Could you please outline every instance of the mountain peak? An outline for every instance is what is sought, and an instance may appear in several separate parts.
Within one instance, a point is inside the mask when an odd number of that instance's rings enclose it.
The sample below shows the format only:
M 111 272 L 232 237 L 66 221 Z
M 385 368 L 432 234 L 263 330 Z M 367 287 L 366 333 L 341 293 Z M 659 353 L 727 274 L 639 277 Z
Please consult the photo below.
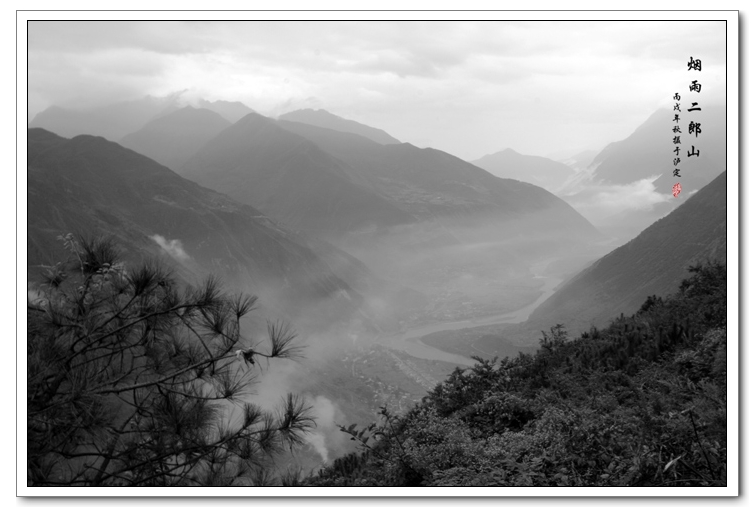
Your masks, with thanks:
M 212 101 L 208 101 L 204 99 L 200 99 L 197 103 L 198 108 L 213 111 L 232 123 L 235 123 L 246 115 L 252 113 L 256 113 L 255 111 L 239 101 L 226 101 L 220 100 Z
M 310 108 L 304 108 L 292 111 L 282 115 L 278 118 L 287 118 L 292 115 L 314 115 L 336 119 L 341 120 L 347 120 L 328 111 L 320 108 L 316 109 Z
M 140 129 L 125 136 L 119 142 L 124 146 L 151 158 L 173 170 L 177 170 L 196 150 L 232 124 L 219 114 L 208 109 L 185 106 L 150 121 Z
M 267 117 L 255 112 L 252 112 L 240 118 L 235 124 L 259 124 L 266 123 L 273 124 L 273 121 Z

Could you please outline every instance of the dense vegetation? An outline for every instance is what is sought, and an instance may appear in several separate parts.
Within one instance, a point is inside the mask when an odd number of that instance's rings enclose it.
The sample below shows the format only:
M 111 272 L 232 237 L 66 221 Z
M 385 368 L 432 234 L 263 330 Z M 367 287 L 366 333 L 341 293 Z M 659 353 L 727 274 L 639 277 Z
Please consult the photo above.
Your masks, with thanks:
M 666 299 L 651 296 L 632 317 L 619 317 L 603 330 L 594 329 L 572 340 L 560 324 L 543 335 L 537 353 L 500 361 L 479 359 L 475 367 L 465 370 L 458 369 L 404 416 L 394 416 L 384 409 L 381 422 L 362 429 L 352 426 L 341 429 L 362 445 L 362 451 L 340 458 L 304 483 L 316 486 L 725 486 L 727 461 L 726 420 L 726 267 L 718 262 L 691 268 L 692 276 L 683 281 L 677 294 Z

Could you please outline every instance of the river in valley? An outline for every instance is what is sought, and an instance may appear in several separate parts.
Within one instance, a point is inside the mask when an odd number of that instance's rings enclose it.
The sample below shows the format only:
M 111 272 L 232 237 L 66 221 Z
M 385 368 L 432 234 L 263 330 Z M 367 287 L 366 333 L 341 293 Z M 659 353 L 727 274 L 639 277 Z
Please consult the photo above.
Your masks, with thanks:
M 549 277 L 538 275 L 539 271 L 545 270 L 549 262 L 546 262 L 533 267 L 534 278 L 543 279 L 542 293 L 533 303 L 516 310 L 502 314 L 456 321 L 432 323 L 413 327 L 401 332 L 381 337 L 379 342 L 386 347 L 403 351 L 412 356 L 421 359 L 442 361 L 467 366 L 473 366 L 477 362 L 469 357 L 467 357 L 442 351 L 422 342 L 420 338 L 434 332 L 452 330 L 507 323 L 519 323 L 527 320 L 531 313 L 551 295 L 562 281 L 562 277 Z

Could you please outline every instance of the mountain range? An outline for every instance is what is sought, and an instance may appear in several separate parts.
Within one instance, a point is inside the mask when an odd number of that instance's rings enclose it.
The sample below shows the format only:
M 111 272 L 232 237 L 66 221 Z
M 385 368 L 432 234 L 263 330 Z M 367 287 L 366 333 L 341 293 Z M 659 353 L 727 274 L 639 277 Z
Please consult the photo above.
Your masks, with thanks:
M 548 190 L 558 180 L 570 187 L 568 201 L 585 201 L 655 177 L 671 146 L 656 146 L 655 138 L 669 142 L 665 111 L 655 114 L 627 139 L 604 148 L 587 168 L 576 173 L 564 164 L 507 150 L 470 163 L 444 152 L 400 142 L 384 131 L 319 110 L 298 110 L 272 120 L 239 103 L 198 101 L 192 108 L 174 100 L 146 99 L 100 109 L 61 111 L 51 108 L 37 118 L 63 129 L 71 138 L 38 127 L 27 130 L 28 271 L 31 283 L 39 277 L 40 266 L 61 260 L 66 253 L 57 237 L 68 232 L 110 236 L 129 265 L 153 258 L 163 262 L 182 280 L 195 284 L 211 272 L 233 289 L 261 296 L 262 316 L 274 315 L 293 322 L 315 359 L 288 370 L 298 391 L 331 398 L 345 411 L 360 415 L 394 400 L 400 412 L 407 407 L 407 378 L 421 391 L 438 380 L 430 373 L 450 371 L 449 358 L 414 360 L 410 346 L 426 344 L 456 354 L 517 355 L 524 344 L 535 345 L 542 331 L 562 322 L 571 336 L 638 309 L 649 295 L 669 295 L 688 274 L 688 266 L 707 260 L 726 260 L 726 172 L 713 178 L 712 165 L 722 160 L 714 121 L 702 126 L 707 139 L 698 141 L 705 158 L 683 169 L 684 197 L 653 205 L 674 211 L 643 230 L 633 206 L 617 215 L 634 225 L 634 239 L 591 263 L 604 249 L 606 237 L 569 203 Z M 513 313 L 527 314 L 565 274 L 572 275 L 522 323 L 514 325 Z M 108 132 L 112 139 L 75 132 Z
M 348 268 L 360 267 L 358 261 L 325 243 L 317 243 L 318 253 L 314 252 L 305 237 L 285 228 L 253 208 L 182 178 L 161 164 L 101 137 L 81 135 L 68 140 L 43 129 L 29 129 L 28 134 L 28 265 L 32 274 L 36 266 L 49 263 L 63 251 L 57 236 L 68 232 L 111 236 L 125 253 L 126 260 L 136 262 L 148 257 L 157 257 L 170 263 L 185 280 L 194 281 L 211 272 L 231 284 L 287 306 L 302 306 L 319 300 L 344 298 L 344 305 L 358 306 L 359 295 L 333 271 L 333 267 Z
M 374 250 L 393 247 L 405 258 L 416 251 L 481 242 L 516 243 L 512 249 L 529 242 L 540 252 L 563 241 L 575 246 L 601 237 L 594 227 L 568 204 L 543 188 L 515 179 L 496 177 L 483 169 L 441 151 L 400 143 L 382 131 L 318 110 L 301 110 L 272 119 L 251 112 L 232 123 L 210 109 L 186 107 L 166 111 L 120 141 L 134 152 L 98 137 L 63 138 L 43 130 L 29 131 L 29 195 L 30 203 L 29 264 L 40 263 L 58 233 L 81 227 L 118 234 L 127 250 L 166 254 L 166 243 L 180 242 L 190 260 L 177 260 L 181 269 L 200 271 L 220 270 L 229 278 L 242 278 L 253 285 L 261 278 L 281 280 L 282 285 L 307 285 L 312 297 L 329 297 L 340 290 L 358 297 L 351 284 L 378 285 L 379 280 L 362 281 L 372 273 L 349 252 L 366 260 L 373 251 L 358 253 L 369 242 Z M 527 325 L 541 326 L 556 322 L 579 325 L 602 324 L 618 312 L 629 312 L 649 294 L 662 294 L 675 287 L 692 261 L 725 256 L 725 173 L 664 218 L 569 281 L 533 313 Z M 659 110 L 629 137 L 600 151 L 589 170 L 592 183 L 608 185 L 647 178 L 669 150 L 654 143 L 668 130 L 667 110 Z M 476 161 L 489 168 L 544 180 L 569 175 L 569 167 L 543 158 L 521 155 L 509 149 Z M 690 189 L 712 176 L 705 165 L 722 159 L 721 138 L 715 136 L 718 110 L 712 106 L 702 128 L 708 139 L 698 141 L 706 156 L 688 167 Z M 506 259 L 523 265 L 531 254 L 507 251 Z M 235 219 L 220 226 L 209 228 L 219 219 Z M 636 153 L 641 146 L 651 147 L 649 153 Z M 338 265 L 336 273 L 325 264 Z M 239 106 L 215 103 L 229 109 Z
M 381 144 L 361 135 L 288 120 L 275 120 L 251 113 L 224 130 L 204 145 L 177 170 L 183 176 L 249 204 L 293 227 L 343 245 L 350 239 L 363 242 L 422 223 L 431 227 L 426 240 L 449 243 L 457 239 L 472 239 L 493 227 L 501 239 L 521 234 L 525 226 L 529 236 L 542 237 L 549 236 L 595 238 L 598 234 L 589 223 L 564 202 L 543 189 L 522 182 L 497 178 L 479 168 L 441 151 L 418 148 L 410 144 Z
M 516 220 L 525 224 L 542 218 L 535 232 L 547 233 L 555 228 L 575 236 L 596 236 L 592 226 L 565 203 L 545 190 L 523 182 L 497 178 L 482 169 L 442 151 L 431 149 L 420 149 L 410 144 L 380 145 L 359 136 L 293 122 L 280 122 L 281 127 L 306 138 L 331 155 L 346 164 L 352 177 L 359 180 L 381 196 L 421 221 L 440 221 L 450 230 L 457 224 L 464 230 L 455 234 L 462 239 L 476 231 L 469 227 L 494 221 L 501 226 L 507 226 L 512 230 L 511 223 Z
M 191 103 L 182 99 L 183 91 L 163 97 L 147 96 L 143 98 L 87 108 L 64 108 L 57 106 L 52 106 L 37 114 L 27 125 L 31 128 L 43 128 L 60 136 L 69 138 L 82 134 L 101 136 L 115 142 L 130 134 L 139 130 L 152 120 L 162 117 Z M 231 122 L 235 122 L 242 117 L 255 111 L 239 102 L 217 101 L 212 102 L 201 99 L 192 102 L 199 108 L 210 110 Z

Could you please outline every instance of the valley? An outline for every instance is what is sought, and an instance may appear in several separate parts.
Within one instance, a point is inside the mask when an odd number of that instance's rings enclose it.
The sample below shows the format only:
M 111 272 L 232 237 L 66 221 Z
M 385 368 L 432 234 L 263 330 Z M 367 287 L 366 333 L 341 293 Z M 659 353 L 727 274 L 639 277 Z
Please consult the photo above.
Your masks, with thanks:
M 487 284 L 496 295 L 496 304 L 489 304 L 485 296 L 475 297 L 473 291 L 463 291 L 460 287 L 475 285 L 468 277 L 472 277 L 471 273 L 450 276 L 445 284 L 436 278 L 437 297 L 431 297 L 424 309 L 417 308 L 398 322 L 398 328 L 369 335 L 353 334 L 351 346 L 340 361 L 350 382 L 359 383 L 370 390 L 373 413 L 381 406 L 386 406 L 395 412 L 401 412 L 420 400 L 438 383 L 443 381 L 454 368 L 468 368 L 476 363 L 472 356 L 488 359 L 515 355 L 520 351 L 527 353 L 536 348 L 507 344 L 506 340 L 487 340 L 480 342 L 478 338 L 490 334 L 492 328 L 500 332 L 508 326 L 526 321 L 535 309 L 554 293 L 563 280 L 579 269 L 572 269 L 590 260 L 589 256 L 577 254 L 571 257 L 561 256 L 538 262 L 532 266 L 528 283 L 513 284 L 520 289 L 505 289 L 506 281 L 488 279 Z M 597 254 L 602 247 L 596 246 L 593 251 Z M 537 345 L 535 340 L 528 345 Z

